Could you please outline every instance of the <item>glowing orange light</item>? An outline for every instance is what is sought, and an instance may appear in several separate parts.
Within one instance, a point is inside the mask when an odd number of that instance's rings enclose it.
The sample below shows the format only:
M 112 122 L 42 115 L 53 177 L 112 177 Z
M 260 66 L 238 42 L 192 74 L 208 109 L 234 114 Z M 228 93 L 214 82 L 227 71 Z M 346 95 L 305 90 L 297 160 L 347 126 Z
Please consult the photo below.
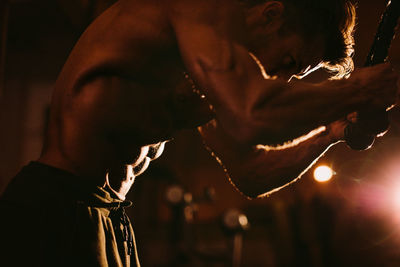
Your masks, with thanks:
M 325 165 L 321 165 L 314 170 L 314 179 L 318 182 L 326 182 L 330 180 L 333 176 L 334 174 L 333 170 L 329 167 Z

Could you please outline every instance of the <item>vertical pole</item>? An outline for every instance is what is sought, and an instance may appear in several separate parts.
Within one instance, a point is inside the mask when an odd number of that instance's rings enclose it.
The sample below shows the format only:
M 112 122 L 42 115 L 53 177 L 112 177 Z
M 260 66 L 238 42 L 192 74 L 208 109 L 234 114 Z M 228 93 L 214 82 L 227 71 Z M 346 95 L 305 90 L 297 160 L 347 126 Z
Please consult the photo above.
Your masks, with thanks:
M 5 1 L 0 1 L 0 55 L 0 99 L 4 93 L 5 81 L 5 74 L 6 52 L 7 43 L 8 27 L 8 21 L 10 4 L 8 0 L 3 0 Z
M 242 250 L 243 244 L 243 234 L 242 232 L 238 232 L 234 234 L 233 243 L 233 250 L 232 266 L 235 267 L 240 267 L 241 265 Z

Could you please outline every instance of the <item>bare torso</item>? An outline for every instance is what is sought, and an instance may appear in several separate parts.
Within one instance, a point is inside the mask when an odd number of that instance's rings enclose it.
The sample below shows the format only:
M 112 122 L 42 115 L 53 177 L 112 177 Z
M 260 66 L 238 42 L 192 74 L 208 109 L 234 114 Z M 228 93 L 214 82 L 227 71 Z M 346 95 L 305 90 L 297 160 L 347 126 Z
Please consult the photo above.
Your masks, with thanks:
M 108 169 L 131 163 L 138 168 L 148 154 L 148 147 L 157 148 L 156 144 L 170 139 L 177 130 L 184 128 L 191 128 L 205 123 L 213 117 L 207 102 L 193 91 L 192 85 L 184 76 L 185 69 L 171 28 L 165 13 L 155 2 L 142 0 L 118 2 L 93 22 L 82 36 L 71 53 L 56 83 L 52 101 L 50 124 L 44 149 L 40 161 L 70 171 L 79 175 L 98 179 L 101 184 Z M 136 172 L 144 171 L 139 168 Z

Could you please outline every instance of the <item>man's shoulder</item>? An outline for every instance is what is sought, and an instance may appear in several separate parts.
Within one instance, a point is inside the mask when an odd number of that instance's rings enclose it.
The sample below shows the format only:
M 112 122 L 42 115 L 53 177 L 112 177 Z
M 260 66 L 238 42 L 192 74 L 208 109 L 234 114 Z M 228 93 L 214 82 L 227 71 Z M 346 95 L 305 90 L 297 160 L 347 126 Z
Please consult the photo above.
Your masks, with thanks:
M 79 178 L 66 171 L 48 165 L 33 161 L 22 168 L 13 178 L 1 196 L 0 201 L 3 206 L 16 206 L 29 208 L 32 207 L 39 207 L 44 203 L 50 204 L 53 202 L 59 202 L 60 200 L 67 199 L 67 196 L 72 194 L 75 187 L 74 184 Z
M 224 42 L 227 44 L 238 43 L 242 44 L 245 43 L 246 33 L 246 25 L 243 6 L 237 1 L 231 0 L 199 1 L 171 0 L 174 4 L 167 8 L 168 18 L 173 28 L 178 40 L 187 39 L 192 39 L 191 36 L 195 35 L 197 40 L 196 43 L 208 43 L 212 46 L 216 43 Z M 197 46 L 190 45 L 190 50 L 194 50 Z
M 238 1 L 230 0 L 197 1 L 175 0 L 161 0 L 165 3 L 164 10 L 169 13 L 170 19 L 174 20 L 176 18 L 183 18 L 195 20 L 216 25 L 223 23 L 228 22 L 236 18 L 241 14 L 242 10 Z

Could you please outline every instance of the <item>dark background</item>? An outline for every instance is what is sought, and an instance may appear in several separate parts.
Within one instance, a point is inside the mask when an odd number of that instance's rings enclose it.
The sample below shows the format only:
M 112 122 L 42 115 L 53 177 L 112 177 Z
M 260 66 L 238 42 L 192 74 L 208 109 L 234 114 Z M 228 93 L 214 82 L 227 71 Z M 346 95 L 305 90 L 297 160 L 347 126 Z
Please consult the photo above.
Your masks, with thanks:
M 317 164 L 329 164 L 337 173 L 330 182 L 322 184 L 314 182 L 311 169 L 301 180 L 266 199 L 250 201 L 238 194 L 225 178 L 221 169 L 202 146 L 196 131 L 184 131 L 174 141 L 167 144 L 163 157 L 153 164 L 146 173 L 138 178 L 128 197 L 135 203 L 129 211 L 135 227 L 140 256 L 143 266 L 232 266 L 233 240 L 242 238 L 242 266 L 400 266 L 400 111 L 394 110 L 391 115 L 392 127 L 390 133 L 379 140 L 374 148 L 365 152 L 351 151 L 343 144 L 337 146 L 326 154 Z M 39 156 L 53 83 L 73 46 L 86 26 L 114 0 L 0 0 L 0 26 L 2 35 L 0 67 L 0 106 L 0 194 L 19 168 Z M 380 16 L 385 6 L 385 0 L 359 0 L 357 21 L 355 66 L 362 66 L 375 33 Z M 251 227 L 243 233 L 225 230 L 221 221 L 225 213 L 233 208 L 246 214 Z M 186 192 L 186 200 L 191 195 L 193 201 L 176 205 L 167 204 L 165 193 L 177 184 Z M 398 70 L 400 65 L 400 39 L 396 39 L 391 49 L 390 60 Z M 216 194 L 205 194 L 211 187 Z

